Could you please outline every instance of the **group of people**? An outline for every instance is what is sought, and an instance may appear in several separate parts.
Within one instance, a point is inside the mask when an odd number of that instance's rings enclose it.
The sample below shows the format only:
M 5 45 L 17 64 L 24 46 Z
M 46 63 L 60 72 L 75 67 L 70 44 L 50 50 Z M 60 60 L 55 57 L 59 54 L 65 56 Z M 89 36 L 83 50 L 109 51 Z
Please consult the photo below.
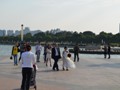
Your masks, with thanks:
M 44 49 L 44 61 L 46 64 L 47 67 L 48 65 L 48 61 L 50 64 L 50 68 L 51 66 L 54 71 L 56 70 L 59 71 L 59 68 L 58 63 L 59 59 L 62 59 L 63 61 L 63 70 L 65 70 L 65 67 L 68 72 L 68 68 L 75 68 L 75 66 L 72 60 L 70 59 L 71 55 L 69 51 L 68 52 L 66 45 L 64 48 L 64 52 L 63 50 L 62 55 L 61 57 L 61 52 L 59 46 L 55 43 L 51 45 L 49 44 L 45 44 Z M 54 61 L 53 68 L 52 66 L 51 59 L 55 60 Z M 69 61 L 68 59 L 69 57 Z
M 56 43 L 52 44 L 54 45 L 48 44 L 46 43 L 44 46 L 44 54 L 43 52 L 44 58 L 44 64 L 45 62 L 47 67 L 49 62 L 50 63 L 50 67 L 52 67 L 52 64 L 51 59 L 55 60 L 54 61 L 53 68 L 53 70 L 57 69 L 55 70 L 59 71 L 58 63 L 57 65 L 59 59 L 62 58 L 63 62 L 63 69 L 64 71 L 64 66 L 68 67 L 67 66 L 66 62 L 67 64 L 66 60 L 65 62 L 66 58 L 71 57 L 70 54 L 68 57 L 67 55 L 71 53 L 68 51 L 66 46 L 64 47 L 64 51 L 62 53 L 62 57 L 61 54 L 60 49 Z M 23 52 L 27 51 L 27 46 L 30 44 L 25 42 L 23 43 L 21 43 L 21 46 L 19 43 L 15 43 L 15 44 L 12 48 L 11 56 L 12 55 L 14 59 L 14 65 L 17 66 L 18 64 L 18 59 L 17 61 L 19 51 L 20 53 L 19 61 L 21 60 L 21 56 Z M 40 62 L 40 57 L 42 49 L 42 44 L 41 46 L 40 42 L 38 42 L 35 47 L 36 62 Z M 77 56 L 77 61 L 79 61 L 79 52 L 80 50 L 78 44 L 76 44 L 74 48 L 74 60 L 72 61 L 76 62 L 76 58 Z
M 35 66 L 37 66 L 36 62 L 40 62 L 40 56 L 42 49 L 42 47 L 40 43 L 38 43 L 35 47 L 35 52 L 34 54 L 31 50 L 31 47 L 29 43 L 21 43 L 21 45 L 18 44 L 20 43 L 14 43 L 16 44 L 12 47 L 12 51 L 11 53 L 14 58 L 14 64 L 15 66 L 18 65 L 18 59 L 17 61 L 19 51 L 20 53 L 19 61 L 21 62 L 22 70 L 22 75 L 21 90 L 29 90 L 30 86 L 30 82 L 32 74 L 32 71 Z M 50 44 L 46 44 L 44 47 L 44 63 L 45 63 L 47 67 L 48 65 L 48 61 L 50 64 L 50 68 L 51 66 L 53 71 L 56 71 L 54 70 L 59 71 L 59 67 L 58 63 L 59 59 L 62 59 L 63 61 L 62 69 L 68 71 L 70 67 L 71 68 L 76 68 L 75 64 L 74 64 L 77 55 L 77 61 L 79 61 L 78 49 L 77 45 L 74 49 L 75 49 L 78 51 L 74 54 L 76 55 L 74 59 L 75 60 L 71 60 L 71 55 L 66 46 L 65 46 L 61 56 L 61 52 L 59 46 L 55 43 L 51 45 Z M 51 59 L 55 60 L 54 61 L 54 63 L 52 66 Z
M 14 66 L 17 66 L 18 64 L 18 53 L 20 53 L 19 62 L 21 60 L 21 56 L 23 52 L 27 51 L 27 46 L 30 45 L 28 42 L 21 42 L 21 44 L 17 42 L 13 45 L 11 55 L 13 57 L 14 61 Z
M 105 44 L 104 47 L 104 57 L 106 60 L 108 54 L 108 59 L 110 59 L 110 55 L 111 49 L 110 44 Z
M 15 66 L 18 65 L 18 59 L 17 61 L 18 56 L 18 52 L 20 52 L 19 62 L 20 61 L 21 61 L 22 69 L 22 77 L 21 90 L 29 90 L 30 86 L 30 79 L 32 74 L 32 70 L 36 65 L 37 67 L 36 62 L 40 62 L 40 57 L 42 49 L 42 46 L 39 41 L 35 47 L 35 53 L 31 52 L 31 47 L 29 43 L 21 43 L 21 45 L 18 43 L 14 43 L 16 44 L 12 47 L 12 51 L 11 53 L 14 58 L 14 64 Z M 45 44 L 44 47 L 44 51 L 43 56 L 44 54 L 44 64 L 45 62 L 46 66 L 48 66 L 48 62 L 52 68 L 53 71 L 59 71 L 59 67 L 58 63 L 59 59 L 62 59 L 63 63 L 62 68 L 63 72 L 64 70 L 68 71 L 70 67 L 71 68 L 76 68 L 74 61 L 75 62 L 79 62 L 79 57 L 80 49 L 78 44 L 75 45 L 73 49 L 74 51 L 74 60 L 71 59 L 71 55 L 67 47 L 65 45 L 63 52 L 62 50 L 62 54 L 58 45 L 59 44 L 53 43 L 55 44 L 50 45 L 52 44 Z M 108 59 L 110 59 L 110 50 L 111 52 L 110 44 L 105 44 L 104 47 L 104 58 L 107 58 L 107 53 L 108 55 Z M 55 60 L 54 61 L 54 64 L 52 65 L 51 59 Z

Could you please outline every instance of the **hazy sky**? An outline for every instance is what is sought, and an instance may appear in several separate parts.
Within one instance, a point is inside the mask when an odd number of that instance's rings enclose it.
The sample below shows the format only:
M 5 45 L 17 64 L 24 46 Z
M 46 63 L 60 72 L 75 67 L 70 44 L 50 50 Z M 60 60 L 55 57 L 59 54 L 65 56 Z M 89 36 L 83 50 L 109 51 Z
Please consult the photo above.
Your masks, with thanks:
M 99 32 L 104 31 L 110 33 L 108 32 L 112 32 L 114 34 L 118 33 L 119 29 L 120 17 L 120 0 L 0 0 L 0 29 L 7 29 L 5 30 L 11 29 L 13 30 L 20 29 L 21 24 L 24 24 L 25 27 L 30 27 L 31 30 L 34 30 L 39 29 L 43 31 L 44 31 L 56 28 L 60 28 L 61 30 L 74 31 L 82 32 L 87 31 L 91 31 L 98 34 Z

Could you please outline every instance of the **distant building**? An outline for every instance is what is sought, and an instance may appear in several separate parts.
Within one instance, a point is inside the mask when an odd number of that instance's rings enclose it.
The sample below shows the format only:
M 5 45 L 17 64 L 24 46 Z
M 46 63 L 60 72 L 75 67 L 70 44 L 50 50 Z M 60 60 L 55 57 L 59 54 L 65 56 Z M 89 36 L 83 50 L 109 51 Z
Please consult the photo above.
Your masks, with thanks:
M 7 32 L 7 36 L 13 36 L 14 34 L 13 30 L 8 30 Z
M 18 30 L 16 30 L 14 34 L 14 36 L 16 36 L 20 35 L 21 32 Z
M 29 27 L 25 27 L 25 28 L 23 31 L 24 36 L 25 34 L 30 33 L 30 28 Z
M 0 36 L 6 36 L 6 30 L 0 30 Z
M 55 34 L 60 32 L 62 31 L 58 28 L 56 29 L 51 29 L 50 32 L 51 33 Z
M 0 36 L 6 36 L 4 35 L 11 36 L 16 36 L 21 35 L 21 30 L 15 30 L 15 32 L 12 30 L 7 30 L 7 35 L 5 30 L 0 30 Z M 39 30 L 30 31 L 30 28 L 29 27 L 25 27 L 23 30 L 23 33 L 24 35 L 28 33 L 31 33 L 32 37 L 33 36 L 38 33 L 42 32 L 43 31 Z M 50 33 L 55 34 L 61 32 L 63 32 L 58 28 L 56 29 L 52 29 L 49 31 Z
M 33 36 L 38 33 L 43 31 L 39 30 L 34 30 L 36 31 L 31 31 L 32 36 Z

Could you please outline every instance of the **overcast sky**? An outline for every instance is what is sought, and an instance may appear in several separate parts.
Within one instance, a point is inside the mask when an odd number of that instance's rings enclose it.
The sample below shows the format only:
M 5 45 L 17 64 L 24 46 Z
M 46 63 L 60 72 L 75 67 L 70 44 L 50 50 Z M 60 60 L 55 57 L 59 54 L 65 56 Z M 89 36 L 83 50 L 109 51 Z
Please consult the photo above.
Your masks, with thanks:
M 43 31 L 50 30 L 50 29 L 59 28 L 62 30 L 73 31 L 82 32 L 87 31 L 91 31 L 98 34 L 99 32 L 104 31 L 109 33 L 110 32 L 114 34 L 118 33 L 119 32 L 120 14 L 120 0 L 0 0 L 0 29 L 7 29 L 5 30 L 11 29 L 13 30 L 20 29 L 21 24 L 24 24 L 24 27 L 30 27 L 31 30 L 35 30 L 39 29 Z

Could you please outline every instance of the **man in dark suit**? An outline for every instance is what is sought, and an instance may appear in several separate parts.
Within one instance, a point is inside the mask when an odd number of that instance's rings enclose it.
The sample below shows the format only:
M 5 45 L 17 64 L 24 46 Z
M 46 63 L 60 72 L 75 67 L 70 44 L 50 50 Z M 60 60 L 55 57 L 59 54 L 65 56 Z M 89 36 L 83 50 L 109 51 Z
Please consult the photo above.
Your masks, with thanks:
M 56 43 L 53 44 L 52 53 L 52 57 L 54 60 L 53 70 L 55 70 L 55 67 L 57 71 L 59 71 L 58 62 L 59 59 L 61 58 L 60 49 Z

